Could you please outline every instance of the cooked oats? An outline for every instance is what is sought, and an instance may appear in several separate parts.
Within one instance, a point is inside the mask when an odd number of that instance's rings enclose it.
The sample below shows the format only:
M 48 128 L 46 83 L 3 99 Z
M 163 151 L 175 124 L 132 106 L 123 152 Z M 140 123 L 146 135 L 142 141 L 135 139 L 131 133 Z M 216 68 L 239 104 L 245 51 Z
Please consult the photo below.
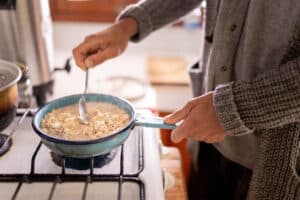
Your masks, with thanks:
M 55 109 L 47 114 L 42 121 L 41 127 L 44 132 L 50 135 L 61 138 L 69 140 L 87 140 L 101 138 L 109 135 L 113 132 L 119 130 L 127 125 L 129 121 L 129 116 L 127 112 L 119 107 L 115 105 L 109 103 L 99 102 L 88 102 L 87 106 L 88 124 L 82 124 L 79 118 L 78 109 L 78 104 L 75 104 L 61 108 Z

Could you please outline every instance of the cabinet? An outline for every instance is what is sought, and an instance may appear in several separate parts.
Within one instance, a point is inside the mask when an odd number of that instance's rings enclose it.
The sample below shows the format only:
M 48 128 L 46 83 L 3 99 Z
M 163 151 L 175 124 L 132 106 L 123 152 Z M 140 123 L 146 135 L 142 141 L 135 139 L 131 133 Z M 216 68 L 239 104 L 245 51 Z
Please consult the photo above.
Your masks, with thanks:
M 113 22 L 120 11 L 125 7 L 130 4 L 137 2 L 139 0 L 49 0 L 52 18 L 55 21 L 78 21 L 101 22 Z

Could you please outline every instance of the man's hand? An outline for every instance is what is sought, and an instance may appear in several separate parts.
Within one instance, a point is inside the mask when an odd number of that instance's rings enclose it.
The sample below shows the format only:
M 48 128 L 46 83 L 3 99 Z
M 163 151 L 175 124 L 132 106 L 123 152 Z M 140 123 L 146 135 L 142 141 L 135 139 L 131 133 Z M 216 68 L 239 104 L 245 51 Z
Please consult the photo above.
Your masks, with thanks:
M 132 18 L 125 18 L 108 28 L 103 31 L 87 36 L 83 42 L 75 48 L 73 50 L 73 55 L 76 63 L 80 68 L 84 70 L 95 66 L 109 59 L 117 56 L 121 54 L 126 48 L 128 44 L 130 38 L 137 33 L 137 22 Z
M 172 133 L 171 138 L 173 142 L 179 142 L 185 138 L 190 138 L 199 141 L 203 141 L 209 143 L 219 142 L 225 139 L 226 133 L 221 126 L 221 125 L 217 118 L 215 110 L 213 104 L 213 91 L 202 96 L 193 99 L 187 103 L 184 107 L 177 111 L 166 117 L 164 121 L 167 123 L 173 124 L 182 121 L 182 122 Z

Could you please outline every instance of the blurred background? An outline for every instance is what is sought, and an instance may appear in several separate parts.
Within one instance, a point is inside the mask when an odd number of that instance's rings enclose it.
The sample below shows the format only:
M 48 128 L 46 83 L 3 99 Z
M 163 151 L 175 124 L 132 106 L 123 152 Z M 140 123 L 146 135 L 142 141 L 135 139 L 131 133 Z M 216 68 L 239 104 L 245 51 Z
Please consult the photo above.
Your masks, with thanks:
M 33 104 L 42 105 L 49 101 L 63 96 L 80 93 L 84 90 L 84 73 L 75 64 L 72 58 L 72 49 L 82 42 L 86 36 L 102 30 L 113 24 L 118 14 L 128 5 L 138 2 L 137 0 L 80 0 L 18 1 L 0 0 L 0 23 L 3 28 L 0 32 L 0 58 L 17 63 L 23 67 L 23 75 L 19 84 L 19 108 L 25 108 Z M 204 1 L 199 7 L 180 19 L 153 33 L 142 41 L 138 43 L 130 43 L 126 51 L 117 58 L 110 60 L 91 70 L 88 91 L 92 92 L 113 94 L 127 99 L 138 109 L 149 109 L 157 115 L 162 116 L 169 114 L 182 107 L 191 97 L 191 90 L 189 86 L 188 67 L 199 60 L 202 54 L 201 50 L 204 27 L 206 5 Z M 170 131 L 161 131 L 161 140 L 164 146 L 176 148 L 166 158 L 162 157 L 162 168 L 169 168 L 176 180 L 175 187 L 166 193 L 166 199 L 186 199 L 185 183 L 188 178 L 190 160 L 185 140 L 178 144 L 173 144 L 170 139 Z
M 95 68 L 90 81 L 90 91 L 112 93 L 115 95 L 122 95 L 133 103 L 138 108 L 147 108 L 154 109 L 161 116 L 167 115 L 183 106 L 191 97 L 191 91 L 189 87 L 189 80 L 187 72 L 188 67 L 197 61 L 202 54 L 201 50 L 203 29 L 205 17 L 205 2 L 201 6 L 179 20 L 153 33 L 149 37 L 138 43 L 130 43 L 127 50 L 119 57 L 108 61 Z M 65 0 L 50 0 L 50 5 L 53 22 L 53 34 L 55 53 L 55 59 L 56 65 L 62 65 L 70 54 L 72 49 L 82 41 L 86 35 L 101 31 L 113 23 L 119 12 L 129 4 L 138 2 L 135 0 L 104 0 L 100 1 L 94 0 L 73 0 L 69 1 Z M 56 86 L 61 89 L 56 90 L 58 96 L 81 92 L 83 84 L 83 73 L 76 67 L 70 76 L 66 74 L 61 74 L 64 78 L 58 80 Z M 170 131 L 166 130 L 161 130 L 161 135 L 164 145 L 178 147 L 181 153 L 183 174 L 187 179 L 189 172 L 189 155 L 186 149 L 186 140 L 178 144 L 173 144 L 170 139 Z M 80 87 L 71 87 L 77 84 L 71 84 L 69 87 L 61 88 L 67 82 L 81 82 Z M 138 85 L 143 82 L 143 86 Z

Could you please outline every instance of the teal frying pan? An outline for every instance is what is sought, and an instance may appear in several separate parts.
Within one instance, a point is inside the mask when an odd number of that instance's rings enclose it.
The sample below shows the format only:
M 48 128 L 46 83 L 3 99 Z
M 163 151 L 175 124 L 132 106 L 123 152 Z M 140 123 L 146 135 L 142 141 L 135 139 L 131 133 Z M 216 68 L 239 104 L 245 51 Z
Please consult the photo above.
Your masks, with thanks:
M 70 157 L 79 158 L 84 158 L 96 156 L 101 155 L 107 153 L 121 145 L 128 137 L 132 129 L 136 126 L 150 127 L 157 128 L 168 129 L 172 129 L 176 128 L 176 125 L 164 123 L 162 118 L 150 116 L 137 115 L 132 105 L 127 101 L 121 98 L 114 96 L 104 94 L 88 93 L 86 97 L 87 102 L 106 102 L 111 103 L 125 110 L 129 114 L 130 120 L 127 125 L 123 128 L 105 137 L 97 139 L 89 140 L 83 140 L 77 141 L 67 140 L 49 135 L 41 129 L 41 124 L 43 119 L 46 115 L 48 113 L 55 109 L 78 103 L 78 102 L 82 94 L 68 96 L 56 99 L 41 107 L 36 113 L 33 119 L 32 124 L 33 128 L 44 144 L 55 153 L 66 156 Z

